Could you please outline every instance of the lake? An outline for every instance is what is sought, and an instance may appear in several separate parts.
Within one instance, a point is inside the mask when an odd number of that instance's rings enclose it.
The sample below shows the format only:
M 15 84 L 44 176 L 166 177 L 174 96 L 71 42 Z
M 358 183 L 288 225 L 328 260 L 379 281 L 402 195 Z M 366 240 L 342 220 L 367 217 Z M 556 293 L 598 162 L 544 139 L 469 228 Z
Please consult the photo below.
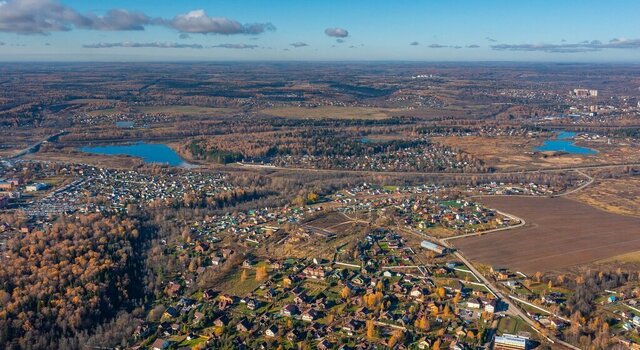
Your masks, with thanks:
M 139 143 L 124 145 L 87 146 L 79 148 L 81 151 L 89 153 L 108 155 L 127 155 L 141 158 L 147 163 L 156 163 L 167 164 L 171 166 L 184 166 L 188 165 L 176 152 L 166 145 L 162 144 L 139 142 Z
M 547 151 L 552 151 L 565 152 L 570 154 L 591 155 L 599 153 L 595 150 L 583 147 L 577 146 L 573 140 L 577 133 L 571 132 L 562 131 L 557 133 L 556 138 L 551 140 L 545 140 L 542 146 L 536 147 L 536 151 L 544 152 Z

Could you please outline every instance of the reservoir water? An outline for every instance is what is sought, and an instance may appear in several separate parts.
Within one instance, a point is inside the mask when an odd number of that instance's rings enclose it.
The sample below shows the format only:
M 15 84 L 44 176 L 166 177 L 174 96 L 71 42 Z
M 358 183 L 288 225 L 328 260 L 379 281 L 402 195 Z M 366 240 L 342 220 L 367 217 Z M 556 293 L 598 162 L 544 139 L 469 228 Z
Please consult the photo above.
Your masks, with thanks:
M 139 143 L 124 145 L 87 146 L 79 148 L 81 151 L 89 153 L 108 155 L 127 155 L 141 158 L 147 163 L 156 163 L 167 164 L 171 166 L 181 166 L 188 165 L 176 152 L 166 145 L 162 144 L 139 142 Z
M 538 147 L 534 150 L 542 152 L 547 151 L 552 151 L 565 152 L 570 154 L 574 154 L 587 155 L 597 154 L 597 151 L 595 150 L 583 147 L 577 146 L 573 140 L 576 135 L 577 134 L 573 132 L 568 132 L 562 131 L 558 132 L 556 138 L 551 140 L 545 140 L 542 146 Z

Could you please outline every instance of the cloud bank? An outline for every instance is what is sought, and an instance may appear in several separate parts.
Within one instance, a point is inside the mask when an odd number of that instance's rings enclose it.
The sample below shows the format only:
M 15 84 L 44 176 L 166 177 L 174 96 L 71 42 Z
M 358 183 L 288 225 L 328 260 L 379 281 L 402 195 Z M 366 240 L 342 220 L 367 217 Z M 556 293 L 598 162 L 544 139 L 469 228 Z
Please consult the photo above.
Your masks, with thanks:
M 146 43 L 124 42 L 117 42 L 115 43 L 105 43 L 87 44 L 83 45 L 83 48 L 99 49 L 104 48 L 172 48 L 179 49 L 183 48 L 198 49 L 203 49 L 204 46 L 197 44 L 191 44 L 169 43 L 154 42 Z
M 576 53 L 600 51 L 608 49 L 640 49 L 640 39 L 635 39 L 617 38 L 605 43 L 598 40 L 586 41 L 578 43 L 544 44 L 546 43 L 534 44 L 507 44 L 493 45 L 490 47 L 494 50 L 503 51 L 535 51 L 551 53 Z
M 221 44 L 212 46 L 210 47 L 214 48 L 218 48 L 237 49 L 254 49 L 258 47 L 258 45 L 242 44 Z
M 40 34 L 47 35 L 53 32 L 69 31 L 75 29 L 80 29 L 104 31 L 142 31 L 148 26 L 165 26 L 176 30 L 185 35 L 190 33 L 230 35 L 235 34 L 241 34 L 254 35 L 275 30 L 275 26 L 270 23 L 252 23 L 242 24 L 236 20 L 223 17 L 209 17 L 205 11 L 200 9 L 177 15 L 171 19 L 153 18 L 141 12 L 133 12 L 123 9 L 109 9 L 103 16 L 92 13 L 81 13 L 57 0 L 0 0 L 0 32 L 7 32 L 26 35 L 31 34 Z
M 52 32 L 68 31 L 74 28 L 107 31 L 132 30 L 143 30 L 145 26 L 155 21 L 148 16 L 139 12 L 132 12 L 122 9 L 114 9 L 107 11 L 105 15 L 87 14 L 82 14 L 56 0 L 10 0 L 8 1 L 0 1 L 0 31 L 21 34 L 48 34 Z

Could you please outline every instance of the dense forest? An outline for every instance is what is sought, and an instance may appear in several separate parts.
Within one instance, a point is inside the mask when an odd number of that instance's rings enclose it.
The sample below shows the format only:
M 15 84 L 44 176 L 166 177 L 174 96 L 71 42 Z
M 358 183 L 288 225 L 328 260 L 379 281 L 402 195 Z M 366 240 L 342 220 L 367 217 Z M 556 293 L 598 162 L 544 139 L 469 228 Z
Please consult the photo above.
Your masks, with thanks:
M 27 235 L 10 240 L 0 267 L 0 344 L 6 344 L 6 348 L 41 349 L 53 348 L 68 349 L 79 348 L 98 324 L 114 318 L 119 310 L 132 310 L 142 302 L 143 293 L 141 279 L 144 271 L 141 267 L 146 230 L 142 229 L 138 219 L 90 214 L 77 217 L 62 217 L 43 230 L 37 230 Z M 110 339 L 117 345 L 118 339 Z

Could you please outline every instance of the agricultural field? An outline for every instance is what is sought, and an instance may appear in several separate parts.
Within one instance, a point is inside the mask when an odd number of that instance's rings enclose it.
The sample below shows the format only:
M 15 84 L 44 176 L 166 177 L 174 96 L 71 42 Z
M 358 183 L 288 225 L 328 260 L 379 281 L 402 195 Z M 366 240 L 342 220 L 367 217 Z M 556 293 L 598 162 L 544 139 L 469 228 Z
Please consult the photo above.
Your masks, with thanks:
M 343 214 L 339 212 L 330 212 L 312 220 L 306 223 L 307 225 L 331 231 L 335 231 L 336 228 L 347 224 L 353 222 L 348 217 Z
M 496 197 L 482 199 L 483 203 L 489 207 L 495 208 L 523 218 L 527 223 L 524 227 L 483 236 L 461 239 L 453 244 L 464 253 L 470 260 L 489 265 L 506 267 L 529 274 L 539 271 L 543 272 L 564 270 L 570 267 L 640 250 L 640 234 L 638 230 L 640 219 L 606 212 L 577 201 L 563 198 L 539 198 Z

